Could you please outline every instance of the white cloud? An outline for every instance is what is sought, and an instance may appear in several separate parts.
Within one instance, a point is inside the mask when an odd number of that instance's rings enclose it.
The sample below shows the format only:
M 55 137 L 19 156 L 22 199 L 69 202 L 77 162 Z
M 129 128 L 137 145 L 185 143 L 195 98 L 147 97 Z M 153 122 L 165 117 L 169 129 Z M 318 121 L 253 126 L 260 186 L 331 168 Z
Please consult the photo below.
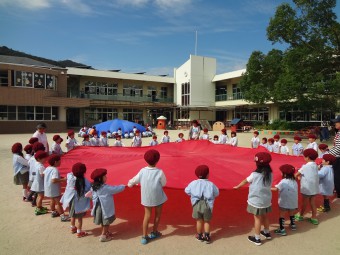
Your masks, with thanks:
M 26 9 L 35 10 L 37 10 L 47 8 L 51 6 L 51 0 L 0 0 L 0 6 L 14 6 Z
M 247 0 L 243 2 L 243 9 L 248 12 L 253 13 L 258 13 L 263 14 L 270 15 L 274 13 L 277 7 L 282 1 L 274 0 Z
M 179 13 L 184 12 L 186 12 L 188 7 L 191 5 L 192 1 L 193 0 L 154 0 L 154 2 L 161 10 L 166 11 Z
M 151 1 L 149 0 L 116 0 L 115 2 L 119 5 L 127 5 L 137 7 L 143 7 L 149 3 Z
M 83 0 L 62 0 L 61 2 L 68 8 L 73 11 L 76 12 L 84 14 L 91 13 L 92 11 L 91 7 L 83 2 Z

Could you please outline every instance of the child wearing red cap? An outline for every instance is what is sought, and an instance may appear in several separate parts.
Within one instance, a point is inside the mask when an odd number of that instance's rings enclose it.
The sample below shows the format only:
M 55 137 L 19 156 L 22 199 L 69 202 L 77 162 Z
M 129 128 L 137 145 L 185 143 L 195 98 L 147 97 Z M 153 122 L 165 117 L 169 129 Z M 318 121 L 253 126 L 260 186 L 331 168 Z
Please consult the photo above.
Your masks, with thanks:
M 63 153 L 63 152 L 60 145 L 63 141 L 63 139 L 59 136 L 61 135 L 54 135 L 53 138 L 54 143 L 52 144 L 51 149 L 51 153 L 53 154 L 62 155 Z
M 219 189 L 212 182 L 208 180 L 209 176 L 209 167 L 205 165 L 200 165 L 195 169 L 195 173 L 198 179 L 191 182 L 185 189 L 185 193 L 191 197 L 191 203 L 193 207 L 193 211 L 192 216 L 196 221 L 196 229 L 197 233 L 195 237 L 198 240 L 203 242 L 210 243 L 211 242 L 210 229 L 210 223 L 212 216 L 212 212 L 215 198 L 219 195 Z M 204 230 L 204 236 L 203 233 L 203 228 Z
M 44 195 L 49 198 L 51 202 L 50 204 L 52 215 L 51 213 L 52 218 L 61 216 L 61 221 L 64 222 L 69 221 L 69 217 L 64 214 L 64 211 L 60 203 L 61 193 L 61 183 L 66 182 L 66 178 L 61 178 L 58 168 L 61 163 L 61 159 L 60 155 L 52 154 L 48 159 L 49 166 L 44 170 Z
M 67 140 L 65 145 L 67 149 L 67 151 L 69 151 L 73 149 L 77 146 L 79 146 L 78 141 L 74 138 L 75 134 L 73 130 L 72 130 L 68 131 L 68 133 Z
M 31 188 L 31 190 L 37 193 L 37 197 L 36 204 L 37 206 L 35 210 L 35 214 L 38 215 L 45 214 L 47 213 L 47 209 L 46 207 L 42 207 L 42 201 L 44 197 L 44 171 L 45 169 L 44 164 L 48 158 L 48 154 L 46 152 L 42 151 L 37 151 L 34 156 L 36 161 L 36 162 L 32 172 L 32 175 L 34 175 L 34 179 Z
M 251 148 L 258 148 L 258 147 L 260 143 L 259 136 L 258 138 L 259 133 L 258 131 L 254 131 L 253 136 L 251 140 Z
M 214 144 L 219 144 L 219 139 L 218 135 L 214 135 L 213 140 L 211 142 Z
M 276 134 L 275 136 L 274 134 L 273 140 L 274 138 L 273 148 L 273 152 L 276 153 L 280 153 L 280 148 L 281 144 L 279 140 L 280 140 L 280 135 Z
M 22 185 L 22 193 L 23 201 L 28 201 L 27 199 L 29 194 L 28 193 L 29 172 L 29 166 L 28 162 L 24 157 L 22 151 L 22 144 L 20 143 L 16 143 L 12 145 L 13 160 L 14 180 L 14 184 L 18 185 Z
M 296 181 L 294 176 L 295 170 L 294 166 L 288 164 L 284 164 L 279 168 L 282 173 L 282 180 L 271 190 L 275 191 L 279 191 L 278 203 L 279 207 L 279 228 L 274 231 L 278 235 L 286 236 L 287 235 L 286 231 L 284 227 L 285 219 L 285 214 L 288 213 L 290 218 L 290 226 L 291 230 L 296 231 L 295 219 L 294 214 L 298 207 L 298 185 Z
M 272 212 L 271 201 L 272 195 L 271 191 L 272 179 L 272 170 L 269 164 L 272 159 L 270 154 L 266 152 L 260 152 L 255 155 L 255 160 L 257 168 L 253 173 L 239 184 L 233 188 L 238 189 L 246 184 L 250 183 L 248 197 L 248 202 L 247 211 L 254 215 L 255 235 L 253 236 L 248 236 L 248 240 L 256 245 L 262 245 L 260 235 L 264 236 L 268 240 L 272 239 L 269 230 L 269 222 L 268 213 Z M 261 231 L 261 226 L 264 225 L 264 230 Z
M 83 137 L 82 146 L 92 146 L 92 144 L 90 140 L 90 138 L 88 134 L 84 134 Z
M 184 135 L 183 133 L 179 133 L 178 136 L 178 140 L 177 138 L 175 142 L 178 143 L 185 141 L 184 137 L 183 139 Z
M 134 135 L 133 139 L 132 140 L 131 147 L 141 147 L 142 145 L 142 138 L 139 130 L 137 130 Z
M 164 134 L 161 140 L 161 143 L 169 143 L 170 141 L 170 135 L 169 137 L 168 132 L 166 129 L 163 134 Z
M 151 142 L 150 140 L 149 146 L 157 146 L 159 144 L 157 140 L 157 136 L 155 134 L 152 138 Z
M 77 233 L 78 238 L 84 237 L 88 235 L 88 233 L 82 230 L 83 217 L 86 215 L 86 211 L 90 208 L 90 199 L 84 196 L 90 190 L 91 186 L 90 182 L 84 177 L 86 172 L 86 168 L 85 164 L 79 162 L 72 165 L 72 172 L 67 174 L 67 184 L 63 195 L 60 201 L 63 205 L 63 209 L 65 210 L 69 207 L 69 215 L 71 218 L 71 233 Z M 75 227 L 76 218 L 78 223 Z
M 301 144 L 301 139 L 302 141 L 301 137 L 297 136 L 294 136 L 294 144 L 292 146 L 292 155 L 297 156 L 302 156 L 303 154 L 304 149 L 302 145 Z
M 208 133 L 208 129 L 206 128 L 203 129 L 203 135 L 199 138 L 202 140 L 210 140 L 210 137 Z
M 28 162 L 29 161 L 31 157 L 32 157 L 34 152 L 33 151 L 33 146 L 31 144 L 27 144 L 24 148 L 25 154 L 26 152 L 25 157 L 25 158 Z
M 268 141 L 266 137 L 262 138 L 260 145 L 261 146 L 267 149 L 268 151 L 268 145 L 267 141 Z
M 115 209 L 113 195 L 121 192 L 125 189 L 125 185 L 112 186 L 105 184 L 107 179 L 107 169 L 96 169 L 91 173 L 91 178 L 93 181 L 91 191 L 86 194 L 86 197 L 92 197 L 93 201 L 93 207 L 91 213 L 92 216 L 94 216 L 94 224 L 102 226 L 102 230 L 101 235 L 99 240 L 102 242 L 106 242 L 112 240 L 112 234 L 109 230 L 110 224 L 116 219 L 115 214 Z
M 115 147 L 124 147 L 124 145 L 121 140 L 121 135 L 116 135 L 116 139 L 113 145 Z
M 237 147 L 238 143 L 238 140 L 236 132 L 232 131 L 231 133 L 231 137 L 227 144 L 228 144 L 234 147 Z
M 221 134 L 219 136 L 219 144 L 227 144 L 229 138 L 227 134 L 227 130 L 226 129 L 222 129 L 221 132 Z
M 269 152 L 273 152 L 274 150 L 274 139 L 273 138 L 269 138 L 268 141 L 268 143 L 267 148 Z
M 334 177 L 333 166 L 332 166 L 336 161 L 336 157 L 330 154 L 326 154 L 324 155 L 323 156 L 322 167 L 319 171 L 318 173 L 319 179 L 319 186 L 320 194 L 323 196 L 324 200 L 324 205 L 319 207 L 318 211 L 322 212 L 326 212 L 330 211 L 330 204 L 329 200 L 332 195 L 333 195 L 334 187 Z
M 309 143 L 307 144 L 306 149 L 312 148 L 313 149 L 318 152 L 318 146 L 316 142 L 317 137 L 315 136 L 317 135 L 311 134 L 308 137 L 308 139 Z
M 101 137 L 99 139 L 99 146 L 101 146 L 108 147 L 109 145 L 107 136 L 107 132 L 103 131 L 101 133 Z
M 91 145 L 89 146 L 99 146 L 99 139 L 97 131 L 93 132 L 92 133 L 92 137 L 90 139 Z
M 280 154 L 289 155 L 289 149 L 287 145 L 287 140 L 285 139 L 281 139 L 280 152 Z
M 323 155 L 328 154 L 329 154 L 329 152 L 328 145 L 326 144 L 319 144 L 318 148 L 319 148 L 320 151 L 319 158 L 323 158 Z
M 144 158 L 148 165 L 148 166 L 141 169 L 137 175 L 131 179 L 128 183 L 128 187 L 131 187 L 137 184 L 141 183 L 141 203 L 144 207 L 145 212 L 144 216 L 143 225 L 143 235 L 141 241 L 142 245 L 147 244 L 150 239 L 154 239 L 160 237 L 161 233 L 158 231 L 158 227 L 162 211 L 162 205 L 167 201 L 167 197 L 164 192 L 163 188 L 166 183 L 166 178 L 162 170 L 156 167 L 156 165 L 160 158 L 160 153 L 156 150 L 149 150 L 144 154 Z M 155 210 L 155 214 L 153 230 L 149 236 L 148 233 L 148 226 L 152 211 L 153 207 Z
M 301 176 L 300 188 L 300 192 L 302 195 L 302 207 L 300 213 L 295 214 L 295 219 L 298 221 L 303 221 L 304 219 L 303 217 L 307 207 L 307 205 L 310 205 L 312 212 L 312 216 L 308 221 L 315 225 L 318 225 L 318 219 L 316 219 L 316 211 L 317 213 L 315 202 L 315 197 L 319 192 L 319 184 L 318 167 L 315 162 L 318 156 L 318 154 L 314 149 L 310 148 L 305 150 L 304 150 L 303 154 L 304 158 L 307 163 L 301 167 L 295 175 L 296 178 Z

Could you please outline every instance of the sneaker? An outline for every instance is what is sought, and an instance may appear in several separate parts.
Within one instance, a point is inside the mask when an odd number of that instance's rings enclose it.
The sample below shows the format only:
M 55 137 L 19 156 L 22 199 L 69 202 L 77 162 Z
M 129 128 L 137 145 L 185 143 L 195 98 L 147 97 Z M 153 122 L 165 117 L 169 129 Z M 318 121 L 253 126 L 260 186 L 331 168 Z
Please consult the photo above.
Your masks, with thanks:
M 58 217 L 61 215 L 56 211 L 52 211 L 51 216 L 53 218 Z
M 272 238 L 270 233 L 266 233 L 263 231 L 261 231 L 260 234 L 268 240 L 271 240 Z
M 211 239 L 210 235 L 205 235 L 204 237 L 204 241 L 206 244 L 210 244 L 211 243 Z
M 252 242 L 253 243 L 258 246 L 262 244 L 260 239 L 256 239 L 255 236 L 248 236 L 248 241 Z
M 195 238 L 198 242 L 199 241 L 203 242 L 204 240 L 204 239 L 202 234 L 198 234 L 198 232 L 195 236 Z
M 70 221 L 70 217 L 65 215 L 61 215 L 60 220 L 61 218 L 61 222 L 66 222 Z
M 46 210 L 38 208 L 36 208 L 35 211 L 35 215 L 38 215 L 36 216 L 45 214 L 48 212 Z
M 296 231 L 297 228 L 295 224 L 292 225 L 291 223 L 290 227 L 292 231 Z
M 324 212 L 325 210 L 326 209 L 322 206 L 321 206 L 317 208 L 317 211 L 320 212 Z
M 112 237 L 107 235 L 101 235 L 99 239 L 101 243 L 102 242 L 107 242 L 112 240 Z
M 161 237 L 162 234 L 158 231 L 153 232 L 155 231 L 152 232 L 150 233 L 149 238 L 151 239 L 155 239 L 159 237 Z
M 318 219 L 315 219 L 311 218 L 310 217 L 309 222 L 315 225 L 318 225 L 319 224 Z
M 74 227 L 71 227 L 70 230 L 72 234 L 73 234 L 77 233 L 77 229 L 74 225 Z
M 141 244 L 146 245 L 147 244 L 149 240 L 148 236 L 142 236 L 141 240 Z
M 296 221 L 303 221 L 304 220 L 303 216 L 302 216 L 299 214 L 295 214 L 294 217 Z
M 80 231 L 82 232 L 77 233 L 76 237 L 77 235 L 77 239 L 78 238 L 84 237 L 88 235 L 88 233 L 84 231 Z
M 281 229 L 279 228 L 275 230 L 274 233 L 279 235 L 286 236 L 287 234 L 285 230 L 286 229 Z

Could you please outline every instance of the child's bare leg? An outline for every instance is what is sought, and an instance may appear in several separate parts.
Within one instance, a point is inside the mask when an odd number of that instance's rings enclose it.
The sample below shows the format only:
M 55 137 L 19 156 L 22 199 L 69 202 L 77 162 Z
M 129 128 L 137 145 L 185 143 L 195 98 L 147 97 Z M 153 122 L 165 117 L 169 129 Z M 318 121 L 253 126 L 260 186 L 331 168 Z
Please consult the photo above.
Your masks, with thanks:
M 143 222 L 143 235 L 144 237 L 147 236 L 148 228 L 148 224 L 151 216 L 152 208 L 153 207 L 146 207 L 145 205 L 144 209 L 145 207 L 145 212 Z
M 198 234 L 202 234 L 203 232 L 203 220 L 201 219 L 197 219 L 196 224 L 196 230 Z
M 206 233 L 210 233 L 210 222 L 205 221 L 204 224 L 204 232 Z
M 153 232 L 157 232 L 158 230 L 158 228 L 161 216 L 162 210 L 162 205 L 158 205 L 160 206 L 155 207 L 155 216 L 154 221 Z
M 78 221 L 77 228 L 77 232 L 80 231 L 81 233 L 82 228 L 83 218 L 81 217 L 82 218 L 77 218 L 77 223 Z
M 261 220 L 262 216 L 260 215 L 254 215 L 254 221 L 255 235 L 259 236 L 260 235 L 261 227 Z
M 41 210 L 42 206 L 43 194 L 42 193 L 38 193 L 37 200 L 36 204 L 37 202 L 37 208 L 40 208 Z
M 55 211 L 55 206 L 56 202 L 55 204 L 55 198 L 51 198 L 50 203 L 50 208 L 52 212 Z
M 71 217 L 71 225 L 72 227 L 75 226 L 75 218 L 73 217 Z
M 106 235 L 109 231 L 109 225 L 102 225 L 102 235 Z
M 57 212 L 61 215 L 65 214 L 64 213 L 64 211 L 60 202 L 60 198 L 58 197 L 59 198 L 54 198 L 55 206 L 56 204 Z
M 315 196 L 311 196 L 313 197 L 310 197 L 310 204 L 312 212 L 312 218 L 315 219 L 316 217 L 316 213 L 317 213 L 316 209 L 315 200 Z
M 300 215 L 303 216 L 305 212 L 309 199 L 308 197 L 303 196 L 302 205 L 301 212 L 300 210 Z
M 262 215 L 262 219 L 261 219 L 263 226 L 264 224 L 264 229 L 268 231 L 269 229 L 269 219 L 267 214 L 263 214 L 265 215 Z

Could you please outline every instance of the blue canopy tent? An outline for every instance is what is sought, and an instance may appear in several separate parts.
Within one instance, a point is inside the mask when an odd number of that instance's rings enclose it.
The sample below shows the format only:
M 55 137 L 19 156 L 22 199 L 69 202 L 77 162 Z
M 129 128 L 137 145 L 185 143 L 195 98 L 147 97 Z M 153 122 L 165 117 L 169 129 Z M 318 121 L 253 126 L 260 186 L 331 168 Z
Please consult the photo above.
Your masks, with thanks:
M 135 126 L 141 133 L 146 131 L 145 127 L 144 127 L 139 124 L 132 122 L 124 120 L 118 119 L 113 119 L 115 120 L 110 120 L 100 123 L 93 125 L 95 126 L 98 133 L 99 134 L 103 131 L 107 132 L 108 131 L 113 132 L 117 132 L 118 128 L 121 128 L 123 134 L 126 132 L 131 132 Z

